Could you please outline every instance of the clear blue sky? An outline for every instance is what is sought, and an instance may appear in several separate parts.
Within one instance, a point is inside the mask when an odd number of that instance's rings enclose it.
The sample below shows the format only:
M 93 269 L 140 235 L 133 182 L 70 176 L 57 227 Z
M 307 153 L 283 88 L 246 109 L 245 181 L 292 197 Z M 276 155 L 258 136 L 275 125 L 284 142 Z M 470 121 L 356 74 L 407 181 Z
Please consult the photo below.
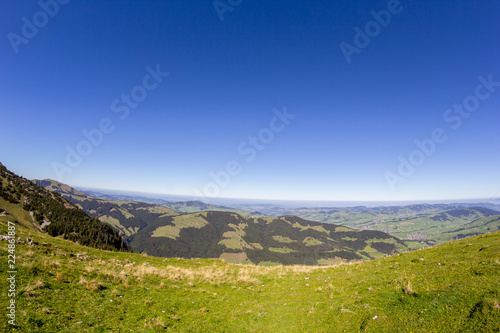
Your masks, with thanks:
M 480 76 L 500 83 L 500 2 L 496 1 L 401 1 L 399 7 L 392 1 L 306 1 L 232 0 L 231 10 L 219 14 L 211 1 L 74 1 L 45 8 L 51 15 L 44 14 L 38 1 L 5 1 L 0 4 L 0 108 L 2 123 L 1 163 L 26 178 L 58 178 L 54 165 L 71 169 L 59 169 L 59 178 L 69 185 L 171 194 L 216 193 L 220 197 L 314 200 L 412 200 L 487 198 L 500 191 L 498 168 L 500 164 L 500 86 L 478 88 L 482 100 L 467 99 L 476 110 L 466 118 L 446 110 L 476 94 Z M 401 155 L 406 161 L 417 148 L 415 140 L 430 139 L 435 128 L 441 128 L 447 138 L 410 173 L 398 173 Z M 72 168 L 66 163 L 67 147 L 74 149 L 86 138 L 81 131 L 96 129 L 104 118 L 114 130 L 91 146 L 92 151 Z M 391 21 L 378 31 L 372 30 L 370 43 L 350 55 L 350 64 L 340 47 L 343 42 L 355 47 L 355 27 L 378 29 L 371 12 L 385 10 L 392 9 Z M 230 160 L 238 162 L 237 173 L 214 188 L 209 173 L 224 170 Z M 283 126 L 279 120 L 273 122 L 276 133 L 265 130 L 276 115 L 272 111 L 285 109 L 296 117 Z M 134 91 L 139 99 L 145 90 L 148 95 L 132 109 L 120 98 Z M 148 91 L 142 87 L 148 68 L 169 73 L 168 77 L 147 78 Z M 262 150 L 253 149 L 248 137 L 260 134 L 267 142 Z M 40 26 L 36 34 L 29 26 L 35 22 Z M 412 154 L 415 162 L 424 155 Z

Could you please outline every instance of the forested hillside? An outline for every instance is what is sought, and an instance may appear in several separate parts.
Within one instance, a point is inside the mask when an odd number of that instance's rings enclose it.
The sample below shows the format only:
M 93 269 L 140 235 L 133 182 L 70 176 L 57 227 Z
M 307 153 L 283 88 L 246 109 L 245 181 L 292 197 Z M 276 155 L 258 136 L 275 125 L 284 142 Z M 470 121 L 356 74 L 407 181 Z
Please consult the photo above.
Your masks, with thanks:
M 234 263 L 252 263 L 262 265 L 291 264 L 330 264 L 371 259 L 408 250 L 406 243 L 384 232 L 365 230 L 356 230 L 337 225 L 309 221 L 292 216 L 275 217 L 243 216 L 234 212 L 210 211 L 191 213 L 176 212 L 169 208 L 134 201 L 115 201 L 94 197 L 52 180 L 42 180 L 37 183 L 52 191 L 56 191 L 91 215 L 113 226 L 124 236 L 127 243 L 134 251 L 162 257 L 205 258 L 219 258 Z M 203 207 L 195 203 L 197 208 L 210 208 L 211 206 Z M 180 203 L 180 208 L 186 208 L 184 203 Z
M 51 192 L 37 185 L 30 181 L 11 172 L 0 163 L 0 208 L 5 219 L 21 224 L 30 229 L 35 228 L 52 236 L 60 236 L 83 245 L 109 250 L 129 251 L 129 247 L 119 235 L 110 225 L 103 223 L 97 219 L 89 216 L 83 211 L 63 198 L 59 194 Z

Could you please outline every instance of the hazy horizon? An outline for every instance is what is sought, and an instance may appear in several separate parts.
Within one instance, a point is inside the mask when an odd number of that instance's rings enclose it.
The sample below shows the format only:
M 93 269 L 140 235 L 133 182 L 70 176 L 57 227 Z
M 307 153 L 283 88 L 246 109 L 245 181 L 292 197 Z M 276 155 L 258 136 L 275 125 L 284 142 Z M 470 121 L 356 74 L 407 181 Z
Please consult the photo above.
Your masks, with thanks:
M 97 188 L 92 188 L 81 186 L 74 186 L 74 188 L 83 191 L 90 191 L 105 194 L 110 194 L 141 197 L 153 199 L 159 199 L 176 202 L 181 201 L 193 201 L 198 200 L 207 203 L 222 205 L 226 204 L 230 205 L 231 203 L 240 205 L 249 204 L 247 205 L 257 204 L 293 207 L 349 207 L 362 206 L 371 207 L 394 206 L 403 206 L 417 204 L 441 204 L 464 203 L 491 203 L 496 204 L 499 198 L 470 198 L 442 200 L 426 200 L 404 201 L 333 201 L 311 200 L 287 200 L 256 198 L 229 198 L 225 197 L 199 198 L 181 195 L 162 193 L 153 193 L 132 191 Z

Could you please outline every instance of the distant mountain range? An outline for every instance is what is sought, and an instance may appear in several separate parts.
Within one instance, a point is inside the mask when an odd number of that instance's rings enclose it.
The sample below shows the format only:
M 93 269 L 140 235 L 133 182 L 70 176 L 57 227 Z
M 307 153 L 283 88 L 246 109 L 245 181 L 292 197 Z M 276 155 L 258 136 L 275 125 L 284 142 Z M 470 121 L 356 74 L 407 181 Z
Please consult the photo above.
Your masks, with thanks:
M 332 222 L 332 219 L 350 221 L 342 217 L 349 214 L 364 214 L 374 216 L 397 216 L 414 215 L 432 212 L 443 212 L 449 210 L 465 208 L 487 208 L 496 211 L 500 211 L 500 204 L 496 201 L 492 200 L 492 202 L 462 203 L 436 203 L 432 204 L 426 203 L 398 205 L 394 206 L 386 206 L 372 207 L 362 206 L 340 207 L 331 206 L 329 207 L 293 207 L 268 204 L 246 204 L 234 205 L 230 207 L 252 211 L 250 210 L 257 210 L 268 216 L 297 215 L 306 215 L 322 220 L 319 222 Z M 371 217 L 365 216 L 369 219 Z
M 243 215 L 256 217 L 265 215 L 258 211 L 253 211 L 237 208 L 205 203 L 201 201 L 172 201 L 138 195 L 126 194 L 120 194 L 95 190 L 85 189 L 80 190 L 90 196 L 102 199 L 106 199 L 112 201 L 130 201 L 147 203 L 171 208 L 179 212 L 188 213 L 205 211 L 209 210 L 218 211 L 228 211 L 237 213 Z M 44 180 L 57 184 L 58 182 L 51 180 Z M 40 183 L 45 181 L 36 180 Z

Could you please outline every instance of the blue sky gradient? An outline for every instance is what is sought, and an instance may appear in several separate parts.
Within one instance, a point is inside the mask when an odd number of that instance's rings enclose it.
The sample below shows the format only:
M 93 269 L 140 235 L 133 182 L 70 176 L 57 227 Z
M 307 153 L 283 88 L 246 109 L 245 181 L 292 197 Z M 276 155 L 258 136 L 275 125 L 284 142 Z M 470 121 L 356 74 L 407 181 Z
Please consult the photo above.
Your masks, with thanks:
M 344 42 L 354 46 L 355 27 L 363 28 L 374 18 L 370 12 L 386 10 L 393 1 L 243 1 L 222 14 L 222 22 L 212 1 L 60 1 L 58 11 L 30 38 L 23 37 L 23 16 L 32 23 L 42 7 L 38 1 L 6 2 L 0 4 L 1 58 L 0 95 L 3 142 L 0 146 L 0 161 L 13 171 L 28 178 L 54 178 L 75 186 L 185 195 L 208 194 L 238 198 L 354 201 L 431 200 L 489 198 L 500 190 L 498 170 L 500 163 L 500 86 L 480 90 L 490 93 L 456 130 L 444 117 L 446 110 L 474 95 L 481 77 L 500 83 L 500 50 L 498 46 L 500 3 L 496 1 L 400 1 L 401 12 L 391 15 L 391 22 L 348 62 L 339 45 Z M 237 148 L 252 136 L 257 137 L 284 108 L 295 117 L 250 161 Z M 168 73 L 124 119 L 110 105 L 142 84 L 148 68 Z M 447 137 L 407 177 L 398 173 L 400 155 L 406 159 L 418 148 L 414 141 L 430 139 L 435 128 L 441 128 Z M 113 129 L 73 168 L 66 164 L 67 146 L 75 150 L 85 137 L 81 131 L 97 129 L 102 119 L 110 119 Z M 218 184 L 209 173 L 221 173 L 230 161 L 238 162 L 239 172 Z M 65 166 L 72 170 L 57 174 L 54 165 Z M 391 186 L 387 173 L 401 178 Z M 12 43 L 14 34 L 25 40 L 21 44 Z M 41 0 L 43 5 L 56 0 Z M 240 2 L 220 0 L 224 4 Z

